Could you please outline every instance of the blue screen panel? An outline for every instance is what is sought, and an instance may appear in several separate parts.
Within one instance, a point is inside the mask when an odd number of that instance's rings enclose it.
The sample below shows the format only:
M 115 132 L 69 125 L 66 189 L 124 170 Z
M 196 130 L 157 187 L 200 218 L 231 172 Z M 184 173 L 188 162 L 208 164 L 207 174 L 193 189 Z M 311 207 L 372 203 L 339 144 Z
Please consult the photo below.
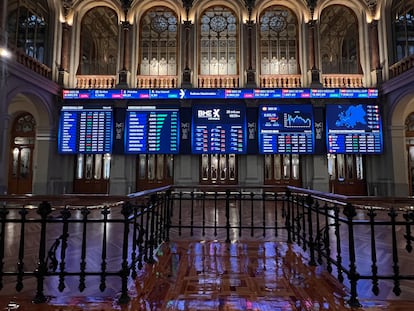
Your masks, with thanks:
M 217 104 L 215 105 L 193 105 L 192 110 L 192 131 L 191 135 L 192 143 L 192 153 L 197 154 L 246 154 L 246 113 L 244 105 L 237 104 Z
M 175 154 L 179 153 L 179 108 L 159 108 L 152 106 L 131 106 L 126 110 L 125 133 L 125 152 L 135 154 Z
M 336 153 L 345 154 L 349 153 L 358 154 L 377 154 L 383 152 L 382 133 L 382 127 L 381 118 L 378 105 L 374 104 L 328 104 L 326 108 L 327 145 L 328 153 Z
M 312 105 L 284 105 L 286 104 L 276 105 L 261 105 L 259 108 L 259 152 L 263 154 L 272 154 L 276 153 L 291 154 L 310 154 L 314 152 L 314 121 Z
M 63 106 L 61 111 L 58 132 L 58 152 L 62 154 L 93 154 L 112 153 L 113 112 L 111 107 L 91 108 L 85 108 L 82 106 Z

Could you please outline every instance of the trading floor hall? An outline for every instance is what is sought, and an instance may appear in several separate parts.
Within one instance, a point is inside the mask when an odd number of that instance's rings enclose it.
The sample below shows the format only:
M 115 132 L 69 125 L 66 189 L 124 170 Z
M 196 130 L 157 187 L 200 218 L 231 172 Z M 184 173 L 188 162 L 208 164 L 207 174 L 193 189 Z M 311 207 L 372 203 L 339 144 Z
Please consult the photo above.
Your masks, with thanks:
M 5 310 L 33 311 L 128 310 L 140 311 L 171 310 L 179 311 L 254 310 L 266 311 L 289 310 L 354 310 L 347 305 L 348 293 L 345 287 L 334 278 L 321 266 L 310 266 L 308 256 L 298 245 L 275 241 L 264 241 L 262 234 L 246 237 L 246 241 L 218 242 L 225 241 L 225 237 L 216 236 L 217 240 L 201 241 L 191 240 L 190 234 L 180 238 L 175 231 L 171 236 L 172 242 L 162 244 L 154 253 L 155 264 L 145 264 L 135 280 L 129 282 L 129 295 L 132 299 L 126 304 L 118 304 L 119 293 L 117 285 L 113 284 L 108 280 L 107 289 L 104 294 L 99 292 L 97 284 L 86 281 L 86 288 L 83 293 L 79 293 L 77 280 L 66 280 L 65 289 L 62 293 L 57 290 L 57 281 L 50 280 L 45 285 L 48 299 L 47 303 L 35 304 L 31 302 L 36 292 L 36 280 L 27 280 L 21 293 L 15 292 L 16 278 L 3 277 L 3 288 L 0 292 L 0 309 Z M 414 311 L 413 288 L 405 287 L 401 296 L 397 298 L 393 295 L 391 286 L 381 286 L 380 296 L 374 297 L 368 286 L 361 288 L 359 300 L 363 307 L 357 310 Z M 88 257 L 92 257 L 99 261 L 100 254 L 97 250 L 96 256 L 88 252 Z M 360 245 L 358 252 L 364 251 L 364 245 Z M 31 237 L 37 235 L 27 235 L 29 246 Z M 35 252 L 31 258 L 37 258 Z M 122 247 L 116 244 L 111 247 Z M 378 256 L 384 259 L 388 256 Z M 90 235 L 92 241 L 94 236 Z

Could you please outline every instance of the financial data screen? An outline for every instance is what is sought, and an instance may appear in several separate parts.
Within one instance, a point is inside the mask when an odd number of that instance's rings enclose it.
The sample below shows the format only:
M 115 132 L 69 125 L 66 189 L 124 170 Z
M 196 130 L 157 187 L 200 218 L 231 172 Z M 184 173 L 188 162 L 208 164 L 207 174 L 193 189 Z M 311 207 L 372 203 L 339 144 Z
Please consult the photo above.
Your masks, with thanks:
M 314 129 L 314 123 L 312 106 L 307 104 L 295 105 L 283 104 L 277 105 L 273 104 L 271 105 L 261 105 L 259 108 L 258 125 L 259 129 L 259 152 L 263 154 L 281 153 L 298 154 L 309 154 L 314 152 L 314 139 L 313 135 Z
M 375 154 L 382 153 L 383 150 L 381 117 L 378 104 L 327 104 L 326 109 L 327 145 L 328 153 L 339 153 L 344 154 L 348 153 L 365 154 Z
M 199 105 L 195 104 L 192 109 L 192 152 L 195 154 L 242 154 L 246 153 L 246 110 L 244 105 L 234 104 Z
M 75 153 L 94 154 L 111 153 L 112 149 L 113 117 L 112 107 L 90 108 L 85 108 L 82 106 L 63 106 L 60 114 L 60 118 L 58 134 L 58 152 L 64 154 L 77 154 Z
M 177 154 L 179 151 L 179 108 L 162 108 L 151 106 L 130 106 L 126 111 L 125 134 L 125 152 L 139 154 L 143 153 L 152 154 Z

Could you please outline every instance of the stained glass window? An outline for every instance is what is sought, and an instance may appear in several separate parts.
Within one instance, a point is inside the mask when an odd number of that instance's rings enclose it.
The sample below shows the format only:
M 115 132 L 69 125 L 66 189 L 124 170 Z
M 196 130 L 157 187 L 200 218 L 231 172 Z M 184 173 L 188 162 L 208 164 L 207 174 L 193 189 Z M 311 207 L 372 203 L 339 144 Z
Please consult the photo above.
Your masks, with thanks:
M 262 75 L 269 74 L 273 75 L 278 74 L 295 74 L 299 73 L 298 59 L 297 32 L 298 29 L 296 16 L 288 9 L 281 6 L 274 6 L 265 10 L 261 15 L 259 19 L 260 33 L 260 53 L 261 73 Z
M 215 6 L 204 11 L 200 20 L 200 75 L 234 75 L 238 73 L 237 62 L 238 57 L 237 48 L 237 43 L 238 27 L 236 15 L 227 8 L 219 6 Z
M 146 12 L 143 17 L 141 23 L 141 29 L 140 48 L 141 52 L 140 59 L 140 75 L 177 75 L 177 53 L 178 31 L 178 19 L 175 13 L 168 8 L 164 7 L 155 7 Z

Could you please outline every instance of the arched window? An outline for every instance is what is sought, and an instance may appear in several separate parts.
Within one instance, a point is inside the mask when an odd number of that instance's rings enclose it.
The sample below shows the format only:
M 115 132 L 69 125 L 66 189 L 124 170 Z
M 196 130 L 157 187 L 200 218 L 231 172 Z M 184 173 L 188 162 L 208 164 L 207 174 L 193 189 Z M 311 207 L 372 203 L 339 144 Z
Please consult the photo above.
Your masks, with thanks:
M 177 63 L 178 19 L 175 13 L 168 8 L 164 7 L 154 7 L 145 13 L 141 21 L 141 30 L 140 49 L 141 53 L 140 58 L 140 75 L 176 75 L 177 71 Z
M 298 28 L 296 16 L 287 8 L 280 6 L 274 6 L 265 10 L 261 15 L 259 20 L 260 26 L 260 51 L 261 73 L 263 75 L 269 74 L 273 75 L 278 74 L 295 74 L 299 73 L 298 61 L 298 44 L 297 40 L 298 32 Z
M 80 66 L 79 64 L 78 74 L 85 75 L 115 75 L 117 66 L 118 44 L 119 31 L 118 20 L 116 12 L 107 7 L 97 7 L 88 11 L 82 19 L 81 28 Z
M 48 25 L 49 15 L 48 13 L 49 9 L 46 1 L 26 1 L 19 3 L 20 6 L 9 14 L 7 20 L 8 26 L 8 38 L 10 44 L 22 49 L 27 55 L 42 63 L 46 63 L 46 51 L 48 51 L 47 43 L 48 39 Z
M 394 0 L 392 8 L 392 18 L 394 37 L 394 41 L 393 45 L 394 49 L 394 62 L 397 62 L 402 59 L 409 56 L 414 54 L 414 35 L 413 37 L 414 29 L 414 0 Z
M 237 61 L 238 57 L 237 48 L 238 22 L 234 13 L 227 8 L 220 6 L 215 6 L 208 9 L 201 14 L 200 25 L 200 75 L 236 75 L 238 72 Z
M 336 73 L 351 74 L 356 74 L 361 73 L 359 61 L 359 35 L 357 18 L 350 8 L 340 5 L 333 5 L 323 10 L 320 19 L 320 30 L 319 34 L 320 38 L 322 67 L 322 72 L 326 74 Z

